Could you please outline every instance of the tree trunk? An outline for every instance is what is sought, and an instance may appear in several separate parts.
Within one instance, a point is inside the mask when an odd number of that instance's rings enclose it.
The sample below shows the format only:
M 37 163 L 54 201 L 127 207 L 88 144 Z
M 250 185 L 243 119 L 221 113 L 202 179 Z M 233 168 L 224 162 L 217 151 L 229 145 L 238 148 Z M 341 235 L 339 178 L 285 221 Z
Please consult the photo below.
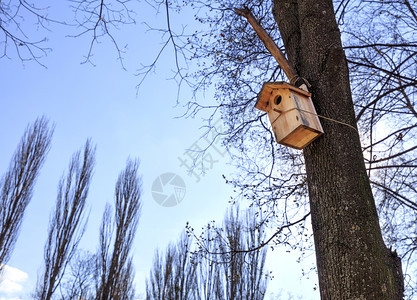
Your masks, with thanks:
M 342 124 L 322 119 L 322 124 L 325 134 L 305 149 L 304 154 L 308 179 L 310 205 L 320 289 L 321 299 L 403 299 L 403 281 L 400 258 L 385 247 L 379 225 L 377 211 L 365 167 L 358 133 L 352 128 Z M 299 75 L 311 84 L 310 91 L 318 114 L 356 127 L 355 117 L 350 87 L 348 68 L 331 0 L 273 0 L 274 4 L 273 13 L 279 27 L 289 60 Z

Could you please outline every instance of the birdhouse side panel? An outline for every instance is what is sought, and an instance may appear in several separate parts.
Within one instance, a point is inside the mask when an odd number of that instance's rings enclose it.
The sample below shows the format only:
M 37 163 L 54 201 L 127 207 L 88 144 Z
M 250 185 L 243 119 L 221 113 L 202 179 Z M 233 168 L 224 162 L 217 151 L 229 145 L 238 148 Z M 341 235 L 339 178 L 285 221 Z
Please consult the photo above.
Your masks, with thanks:
M 301 122 L 306 126 L 323 133 L 323 130 L 315 109 L 312 101 L 310 97 L 308 97 L 292 92 L 291 95 L 295 105 L 299 111 L 299 116 L 302 120 Z

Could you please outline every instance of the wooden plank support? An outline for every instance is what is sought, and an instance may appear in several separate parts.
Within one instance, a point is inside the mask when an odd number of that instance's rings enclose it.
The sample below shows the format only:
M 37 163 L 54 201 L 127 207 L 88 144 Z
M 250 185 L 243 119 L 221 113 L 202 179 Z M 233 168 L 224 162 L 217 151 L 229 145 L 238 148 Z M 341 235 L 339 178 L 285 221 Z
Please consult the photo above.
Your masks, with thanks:
M 237 15 L 244 16 L 254 29 L 257 34 L 266 47 L 267 49 L 276 60 L 288 78 L 290 82 L 290 84 L 294 85 L 299 77 L 298 76 L 294 68 L 293 68 L 285 57 L 285 56 L 273 40 L 265 30 L 260 25 L 251 12 L 247 7 L 240 9 L 234 8 Z

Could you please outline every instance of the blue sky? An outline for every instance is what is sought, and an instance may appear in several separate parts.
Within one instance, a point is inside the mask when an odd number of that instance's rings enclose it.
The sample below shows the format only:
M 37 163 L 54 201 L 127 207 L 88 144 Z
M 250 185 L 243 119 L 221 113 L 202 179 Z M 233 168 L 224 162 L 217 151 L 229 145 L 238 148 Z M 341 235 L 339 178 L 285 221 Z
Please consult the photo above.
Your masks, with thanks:
M 9 273 L 17 276 L 14 282 L 22 289 L 11 293 L 6 292 L 5 281 L 0 284 L 0 299 L 28 299 L 28 293 L 32 292 L 42 263 L 44 242 L 46 238 L 49 215 L 55 203 L 58 180 L 66 170 L 72 154 L 83 146 L 88 137 L 97 145 L 95 171 L 88 199 L 90 214 L 87 230 L 79 247 L 93 252 L 98 242 L 98 230 L 105 204 L 113 201 L 114 184 L 128 157 L 141 159 L 140 171 L 143 175 L 143 209 L 133 250 L 136 273 L 137 292 L 144 292 L 145 278 L 149 272 L 154 251 L 157 247 L 164 248 L 171 241 L 176 239 L 188 221 L 197 229 L 213 219 L 221 222 L 233 190 L 222 180 L 222 174 L 229 175 L 237 171 L 228 166 L 228 155 L 223 156 L 214 150 L 208 150 L 215 161 L 197 183 L 195 176 L 188 176 L 185 168 L 181 167 L 179 158 L 186 159 L 185 150 L 194 144 L 204 132 L 202 119 L 199 115 L 194 119 L 176 118 L 184 112 L 182 105 L 176 106 L 177 84 L 170 79 L 174 66 L 172 53 L 168 49 L 159 61 L 157 69 L 145 81 L 137 94 L 136 86 L 139 80 L 134 74 L 140 65 L 151 62 L 161 46 L 161 36 L 154 32 L 146 32 L 143 21 L 164 27 L 164 18 L 142 3 L 137 24 L 125 27 L 114 33 L 121 45 L 128 44 L 124 62 L 126 70 L 122 69 L 113 46 L 106 38 L 95 48 L 93 60 L 96 66 L 81 63 L 88 50 L 89 36 L 73 39 L 66 37 L 73 28 L 51 24 L 51 33 L 42 33 L 48 36 L 47 46 L 53 49 L 42 61 L 47 69 L 33 62 L 22 63 L 15 57 L 0 60 L 0 87 L 1 91 L 0 106 L 0 174 L 4 172 L 27 124 L 43 114 L 56 126 L 52 146 L 37 183 L 34 195 L 26 213 L 21 232 L 9 264 L 16 271 Z M 271 291 L 288 291 L 295 295 L 304 295 L 303 299 L 318 299 L 318 293 L 312 293 L 315 280 L 301 279 L 300 265 L 295 262 L 296 257 L 286 253 L 284 249 L 269 254 L 268 268 L 274 271 L 275 279 L 270 283 Z M 184 179 L 186 186 L 186 196 L 179 205 L 169 208 L 160 206 L 152 199 L 151 188 L 153 181 L 164 172 L 174 172 Z M 64 14 L 64 7 L 51 9 L 51 14 L 68 19 L 72 16 L 70 12 Z M 181 99 L 188 100 L 189 95 L 184 91 Z M 205 101 L 212 101 L 208 90 Z

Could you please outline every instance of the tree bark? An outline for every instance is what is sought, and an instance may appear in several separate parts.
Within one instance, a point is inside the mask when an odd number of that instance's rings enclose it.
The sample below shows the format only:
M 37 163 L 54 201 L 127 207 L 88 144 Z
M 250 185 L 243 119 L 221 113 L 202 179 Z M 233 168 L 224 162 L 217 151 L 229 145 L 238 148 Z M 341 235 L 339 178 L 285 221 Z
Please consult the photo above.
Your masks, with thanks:
M 321 299 L 402 299 L 404 290 L 400 258 L 385 246 L 379 225 L 377 212 L 365 166 L 359 137 L 357 132 L 350 127 L 334 122 L 322 119 L 322 124 L 325 134 L 305 149 L 304 153 L 308 182 L 310 205 L 320 289 Z M 355 116 L 350 88 L 349 72 L 331 0 L 273 0 L 274 4 L 273 14 L 281 32 L 288 58 L 298 74 L 309 82 L 313 101 L 318 114 L 356 127 Z

